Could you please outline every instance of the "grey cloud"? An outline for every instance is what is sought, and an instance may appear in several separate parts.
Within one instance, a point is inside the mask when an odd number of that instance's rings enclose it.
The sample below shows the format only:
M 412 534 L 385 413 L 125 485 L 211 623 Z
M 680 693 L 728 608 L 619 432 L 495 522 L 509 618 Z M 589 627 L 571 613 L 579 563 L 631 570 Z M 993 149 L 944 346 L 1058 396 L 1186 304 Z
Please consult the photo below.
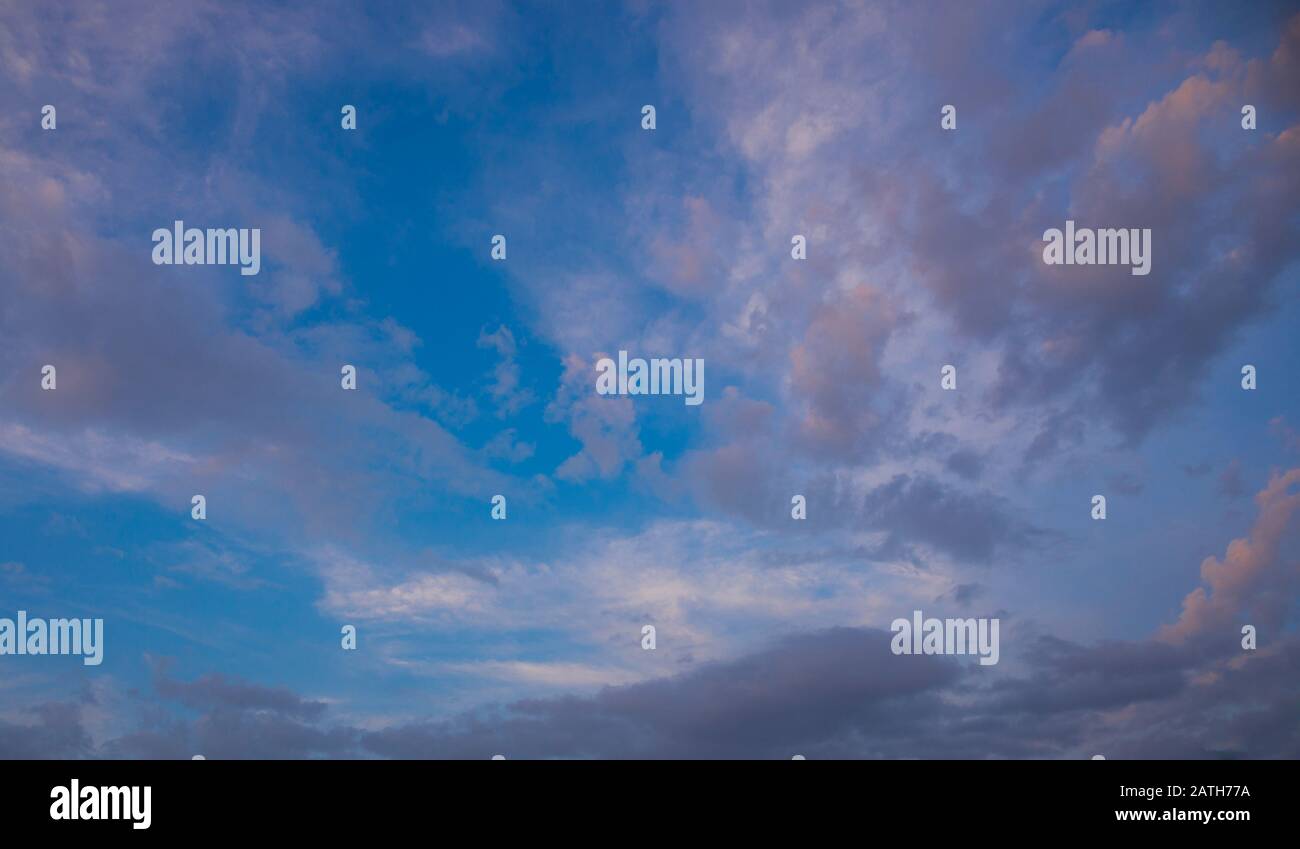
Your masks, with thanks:
M 269 688 L 230 679 L 220 674 L 209 674 L 188 682 L 176 680 L 167 674 L 168 663 L 160 663 L 155 667 L 154 688 L 160 697 L 176 701 L 188 707 L 199 710 L 267 711 L 287 717 L 304 720 L 320 719 L 326 709 L 326 703 L 305 700 L 285 688 Z
M 960 560 L 977 563 L 988 563 L 1001 551 L 1016 550 L 1022 555 L 1051 541 L 1056 535 L 1018 519 L 1002 498 L 986 490 L 970 492 L 956 489 L 930 478 L 900 474 L 868 493 L 857 510 L 859 520 L 868 527 L 885 531 L 894 545 L 904 547 L 911 543 L 928 544 Z
M 386 757 L 485 757 L 488 752 L 506 752 L 513 757 L 645 757 L 658 758 L 781 757 L 830 737 L 866 732 L 880 726 L 917 725 L 941 709 L 934 691 L 954 681 L 960 673 L 952 661 L 940 658 L 903 658 L 890 654 L 887 631 L 837 629 L 785 639 L 774 647 L 735 661 L 710 665 L 673 678 L 603 690 L 594 697 L 522 701 L 497 714 L 474 714 L 449 723 L 400 727 L 367 735 L 364 746 Z
M 498 406 L 497 414 L 501 418 L 512 416 L 531 403 L 535 399 L 531 390 L 521 387 L 521 369 L 516 359 L 517 345 L 514 335 L 506 326 L 501 325 L 493 333 L 482 330 L 477 342 L 479 347 L 490 347 L 496 351 L 500 359 L 493 372 L 493 381 L 488 390 Z
M 984 461 L 979 455 L 972 451 L 962 449 L 952 453 L 946 462 L 947 468 L 962 478 L 968 480 L 977 480 L 983 470 Z
M 76 702 L 50 702 L 34 706 L 29 712 L 33 721 L 19 724 L 0 720 L 0 760 L 79 758 L 88 756 L 94 751 L 92 738 L 81 722 L 81 704 Z
M 85 702 L 48 703 L 32 709 L 33 725 L 0 725 L 0 756 L 238 758 L 374 757 L 483 759 L 500 752 L 511 758 L 788 758 L 795 752 L 814 758 L 1078 758 L 1102 751 L 1110 757 L 1296 757 L 1300 752 L 1300 731 L 1293 719 L 1300 698 L 1300 642 L 1290 636 L 1229 663 L 1190 648 L 1149 640 L 1081 645 L 1049 636 L 1036 637 L 1022 649 L 1011 648 L 1018 635 L 1004 632 L 1003 663 L 1020 661 L 1014 672 L 957 662 L 955 658 L 893 655 L 884 630 L 839 628 L 787 637 L 754 654 L 633 685 L 607 688 L 591 696 L 566 696 L 485 706 L 445 720 L 408 722 L 373 732 L 330 721 L 323 705 L 288 692 L 210 674 L 186 683 L 162 677 L 160 695 L 201 712 L 190 720 L 140 702 L 134 729 L 93 746 L 82 712 Z
M 967 606 L 976 599 L 986 594 L 986 587 L 976 583 L 962 583 L 956 585 L 950 590 L 935 599 L 936 603 L 949 600 L 960 606 Z
M 1239 498 L 1245 495 L 1248 489 L 1242 475 L 1241 462 L 1237 459 L 1233 459 L 1218 476 L 1217 485 L 1217 492 L 1229 498 Z

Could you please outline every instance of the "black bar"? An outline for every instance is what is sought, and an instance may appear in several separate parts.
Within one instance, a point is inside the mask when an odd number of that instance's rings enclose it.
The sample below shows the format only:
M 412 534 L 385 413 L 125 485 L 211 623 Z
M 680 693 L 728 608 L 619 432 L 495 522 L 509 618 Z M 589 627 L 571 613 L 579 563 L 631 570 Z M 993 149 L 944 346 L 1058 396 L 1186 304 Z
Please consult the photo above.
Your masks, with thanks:
M 1257 825 L 1277 830 L 1294 826 L 1295 761 L 904 761 L 707 762 L 485 761 L 13 761 L 0 764 L 0 811 L 9 836 L 17 829 L 53 836 L 192 837 L 280 835 L 408 834 L 422 842 L 461 844 L 475 838 L 522 837 L 531 840 L 599 832 L 617 841 L 658 835 L 678 841 L 691 834 L 828 837 L 838 831 L 853 839 L 869 839 L 900 827 L 919 837 L 940 834 L 1059 837 L 1081 832 L 1180 836 L 1191 830 L 1221 840 Z M 80 787 L 150 786 L 149 828 L 135 829 L 130 819 L 89 821 L 51 818 L 52 791 L 75 780 Z M 1225 812 L 1235 818 L 1205 822 L 1162 818 L 1165 812 Z M 1154 811 L 1155 821 L 1119 820 L 1117 812 Z

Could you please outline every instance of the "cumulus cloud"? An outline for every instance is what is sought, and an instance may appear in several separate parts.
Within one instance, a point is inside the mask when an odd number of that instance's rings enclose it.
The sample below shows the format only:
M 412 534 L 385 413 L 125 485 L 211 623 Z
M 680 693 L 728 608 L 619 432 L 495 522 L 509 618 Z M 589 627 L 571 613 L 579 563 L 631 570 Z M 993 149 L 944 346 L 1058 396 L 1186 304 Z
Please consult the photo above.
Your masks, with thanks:
M 1200 576 L 1206 586 L 1196 588 L 1185 597 L 1178 621 L 1162 630 L 1162 638 L 1177 644 L 1204 637 L 1219 647 L 1233 644 L 1240 637 L 1240 625 L 1250 624 L 1273 633 L 1292 615 L 1297 584 L 1300 579 L 1300 550 L 1296 549 L 1297 533 L 1295 514 L 1300 505 L 1300 467 L 1273 475 L 1265 488 L 1254 497 L 1258 514 L 1247 536 L 1232 540 L 1222 557 L 1209 555 L 1201 564 Z

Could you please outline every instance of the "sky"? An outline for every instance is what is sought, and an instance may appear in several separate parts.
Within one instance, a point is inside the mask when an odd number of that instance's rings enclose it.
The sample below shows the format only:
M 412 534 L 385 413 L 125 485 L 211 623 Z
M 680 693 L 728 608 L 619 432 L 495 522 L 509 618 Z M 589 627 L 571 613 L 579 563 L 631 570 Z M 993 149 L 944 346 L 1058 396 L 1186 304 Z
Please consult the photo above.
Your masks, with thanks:
M 1288 3 L 384 3 L 194 3 L 12 3 L 0 16 L 0 617 L 103 618 L 103 658 L 0 654 L 0 758 L 974 758 L 1300 758 L 1300 70 L 1300 11 Z M 1044 264 L 1043 233 L 1066 224 L 1151 230 L 1151 270 Z M 225 265 L 155 265 L 151 233 L 180 219 L 192 227 L 260 229 L 260 273 Z M 619 355 L 703 359 L 705 400 L 597 393 L 597 361 Z M 999 620 L 1000 661 L 948 654 L 895 655 L 891 622 L 924 616 Z

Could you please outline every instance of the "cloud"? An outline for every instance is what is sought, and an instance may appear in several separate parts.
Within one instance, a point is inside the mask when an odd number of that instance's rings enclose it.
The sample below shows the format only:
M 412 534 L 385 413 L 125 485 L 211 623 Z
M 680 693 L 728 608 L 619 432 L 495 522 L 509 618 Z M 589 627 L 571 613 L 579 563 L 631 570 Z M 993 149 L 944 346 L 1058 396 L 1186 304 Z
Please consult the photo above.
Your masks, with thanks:
M 85 757 L 93 751 L 92 737 L 81 724 L 81 706 L 72 702 L 49 702 L 32 707 L 27 721 L 16 723 L 0 720 L 0 756 L 7 760 L 77 758 Z
M 534 400 L 533 392 L 520 386 L 520 368 L 516 360 L 517 347 L 514 336 L 508 328 L 503 325 L 490 334 L 485 330 L 481 332 L 477 343 L 480 348 L 489 347 L 495 349 L 501 359 L 495 368 L 493 382 L 489 388 L 489 393 L 497 405 L 497 413 L 500 418 L 514 415 Z
M 304 757 L 483 758 L 499 752 L 510 758 L 788 758 L 795 752 L 812 758 L 997 757 L 1080 758 L 1102 751 L 1109 757 L 1296 757 L 1300 736 L 1286 707 L 1300 697 L 1295 682 L 1300 671 L 1300 644 L 1290 638 L 1257 655 L 1220 665 L 1164 641 L 1113 642 L 1084 647 L 1046 636 L 1030 645 L 1024 674 L 1007 676 L 941 656 L 895 656 L 889 650 L 890 635 L 883 630 L 838 628 L 784 638 L 754 653 L 665 678 L 604 688 L 591 695 L 532 698 L 467 711 L 447 719 L 401 722 L 373 731 L 325 719 L 325 707 L 281 690 L 208 676 L 187 683 L 164 679 L 162 694 L 202 712 L 192 720 L 137 717 L 140 727 L 93 747 L 80 717 L 85 708 L 74 703 L 44 706 L 33 712 L 34 726 L 0 725 L 0 754 L 23 753 L 24 727 L 35 751 L 73 756 L 186 757 L 197 752 L 212 758 Z M 540 665 L 496 671 L 556 678 L 557 669 Z
M 326 709 L 326 703 L 305 700 L 285 688 L 270 688 L 228 678 L 220 674 L 209 674 L 188 682 L 176 680 L 166 674 L 171 662 L 158 662 L 154 670 L 154 687 L 160 697 L 180 703 L 191 709 L 208 712 L 216 711 L 265 712 L 305 720 L 319 719 Z
M 641 457 L 642 447 L 638 437 L 635 408 L 630 397 L 601 396 L 594 392 L 596 371 L 594 358 L 589 364 L 577 355 L 570 355 L 564 359 L 564 369 L 558 392 L 545 411 L 548 422 L 566 422 L 571 433 L 582 445 L 581 450 L 564 461 L 556 470 L 555 475 L 563 480 L 581 482 L 592 479 L 610 479 L 619 476 L 627 464 Z
M 1232 540 L 1222 558 L 1213 555 L 1204 559 L 1199 574 L 1206 586 L 1196 588 L 1184 598 L 1179 621 L 1162 629 L 1161 638 L 1176 644 L 1205 639 L 1220 651 L 1238 641 L 1241 625 L 1248 624 L 1274 632 L 1292 615 L 1297 581 L 1300 577 L 1300 555 L 1295 547 L 1296 533 L 1294 518 L 1300 503 L 1300 467 L 1273 475 L 1265 488 L 1254 497 L 1258 513 L 1248 536 Z
M 1246 494 L 1245 484 L 1242 475 L 1241 464 L 1239 460 L 1233 459 L 1225 468 L 1218 478 L 1217 487 L 1219 493 L 1230 498 L 1237 498 Z
M 977 413 L 1043 422 L 1041 438 L 1025 440 L 1035 461 L 1073 446 L 1064 438 L 1098 415 L 1128 440 L 1139 440 L 1186 405 L 1213 358 L 1264 313 L 1281 271 L 1296 259 L 1290 143 L 1285 132 L 1251 142 L 1226 115 L 1251 98 L 1280 98 L 1278 82 L 1291 73 L 1295 24 L 1290 24 L 1272 61 L 1226 59 L 1139 104 L 1098 95 L 1141 68 L 1142 40 L 1090 29 L 1075 36 L 1075 52 L 1106 52 L 1105 63 L 1067 60 L 1032 89 L 1009 63 L 1020 54 L 980 56 L 980 33 L 996 28 L 997 12 L 979 21 L 945 6 L 949 27 L 903 43 L 923 45 L 924 57 L 876 43 L 883 32 L 910 32 L 921 23 L 905 9 L 820 9 L 802 22 L 797 39 L 777 38 L 779 15 L 726 16 L 668 23 L 669 48 L 681 61 L 697 111 L 713 116 L 746 159 L 755 194 L 749 240 L 772 251 L 813 216 L 826 227 L 810 249 L 829 268 L 872 268 L 871 286 L 882 295 L 867 311 L 872 327 L 854 325 L 855 303 L 839 294 L 852 288 L 826 272 L 805 280 L 796 262 L 757 277 L 799 281 L 803 301 L 827 306 L 766 326 L 767 345 L 794 352 L 785 375 L 810 404 L 798 410 L 801 429 L 834 460 L 859 459 L 865 443 L 888 441 L 875 421 L 893 374 L 872 380 L 880 358 L 905 335 L 891 313 L 927 328 L 948 317 L 965 351 L 984 346 L 1000 359 L 995 389 Z M 1045 269 L 1034 251 L 1042 230 L 1067 218 L 1153 228 L 1155 272 L 1139 284 L 1108 269 Z M 873 95 L 900 64 L 936 81 L 944 100 L 924 94 L 885 110 Z M 973 118 L 958 131 L 965 145 L 947 145 L 928 104 L 958 99 Z M 773 127 L 835 127 L 817 136 L 815 159 L 789 148 Z M 860 380 L 848 380 L 832 359 L 809 354 L 844 328 L 843 362 L 857 368 Z M 872 148 L 876 168 L 856 165 L 863 145 Z M 991 100 L 999 106 L 999 121 L 980 120 Z M 760 72 L 758 66 L 785 68 L 780 76 Z M 970 86 L 991 86 L 972 101 Z M 1294 115 L 1275 102 L 1281 121 Z M 840 85 L 855 89 L 837 100 Z M 930 344 L 931 362 L 944 362 Z
M 471 616 L 482 612 L 492 597 L 492 586 L 488 582 L 462 573 L 448 572 L 409 574 L 395 583 L 387 583 L 370 564 L 361 562 L 334 548 L 325 548 L 316 554 L 317 571 L 325 583 L 325 594 L 319 603 L 321 608 L 344 619 L 375 620 L 398 620 L 432 618 L 449 615 L 457 617 Z
M 577 663 L 516 661 L 477 661 L 469 663 L 452 663 L 439 666 L 438 671 L 464 674 L 476 677 L 486 677 L 552 688 L 583 688 L 628 683 L 640 676 L 624 670 L 594 667 Z
M 803 404 L 803 413 L 796 425 L 798 436 L 814 453 L 824 453 L 843 459 L 860 456 L 862 443 L 872 438 L 882 415 L 873 402 L 877 396 L 881 380 L 880 353 L 899 319 L 898 308 L 879 291 L 863 285 L 839 295 L 817 310 L 802 339 L 791 350 L 790 382 L 793 399 Z
M 210 757 L 387 757 L 482 758 L 502 751 L 512 758 L 788 758 L 793 751 L 813 758 L 900 757 L 1083 757 L 1101 751 L 1112 757 L 1296 757 L 1300 743 L 1292 709 L 1300 700 L 1300 642 L 1281 627 L 1294 616 L 1295 560 L 1283 543 L 1294 540 L 1300 468 L 1274 475 L 1256 498 L 1259 514 L 1249 537 L 1232 541 L 1225 559 L 1206 558 L 1201 577 L 1210 586 L 1188 594 L 1178 621 L 1147 639 L 1079 644 L 1003 617 L 1001 665 L 987 668 L 952 657 L 893 655 L 889 632 L 871 627 L 810 628 L 674 674 L 629 680 L 630 668 L 516 660 L 435 664 L 426 670 L 596 691 L 487 704 L 444 718 L 400 721 L 369 731 L 331 718 L 327 702 L 213 673 L 185 682 L 169 675 L 170 660 L 153 663 L 157 696 L 199 713 L 192 719 L 149 711 L 115 717 L 113 726 L 124 730 L 97 743 L 86 729 L 86 714 L 94 699 L 36 705 L 24 716 L 0 721 L 0 755 L 187 757 L 196 750 Z M 650 579 L 638 599 L 626 586 L 609 588 L 609 599 L 628 599 L 638 607 L 697 594 Z M 608 564 L 637 551 L 656 563 L 664 559 L 643 540 L 594 554 L 593 564 Z M 1256 652 L 1236 647 L 1239 612 L 1260 623 L 1263 642 Z M 751 603 L 746 592 L 735 590 L 737 573 L 718 575 L 716 564 L 704 570 L 726 588 L 715 604 Z M 685 620 L 656 617 L 663 641 L 681 639 Z M 646 573 L 644 563 L 632 569 L 592 569 L 594 582 Z M 976 595 L 969 585 L 957 585 L 950 592 L 965 604 Z M 572 614 L 550 603 L 545 609 L 564 618 Z
M 506 752 L 510 758 L 569 757 L 634 758 L 783 757 L 826 739 L 856 732 L 878 733 L 921 724 L 940 707 L 933 691 L 957 678 L 956 664 L 941 658 L 921 658 L 922 662 L 905 664 L 889 652 L 887 632 L 841 629 L 786 639 L 771 648 L 733 662 L 715 664 L 669 679 L 608 688 L 589 698 L 540 699 L 517 702 L 499 714 L 468 715 L 445 723 L 407 725 L 365 735 L 363 746 L 387 757 L 480 758 L 487 752 Z
M 194 491 L 209 496 L 211 541 L 144 548 L 162 597 L 179 596 L 178 575 L 241 591 L 273 586 L 301 566 L 313 580 L 305 612 L 366 622 L 377 668 L 442 684 L 437 716 L 393 719 L 237 677 L 242 659 L 184 682 L 158 670 L 151 692 L 110 704 L 101 692 L 0 717 L 0 753 L 135 756 L 609 756 L 1073 756 L 1079 752 L 1270 756 L 1296 752 L 1294 470 L 1278 472 L 1258 497 L 1255 524 L 1200 567 L 1202 583 L 1155 639 L 1115 640 L 1109 612 L 1051 608 L 1024 585 L 1070 596 L 1076 575 L 1029 581 L 1012 571 L 1070 541 L 1052 494 L 1090 473 L 1118 492 L 1155 500 L 1152 515 L 1203 526 L 1143 448 L 1204 412 L 1223 355 L 1280 312 L 1284 282 L 1298 257 L 1295 200 L 1300 189 L 1300 17 L 1227 45 L 1184 29 L 1219 30 L 1220 14 L 1141 16 L 1122 30 L 1055 6 L 1029 26 L 1014 5 L 670 7 L 655 15 L 581 16 L 541 47 L 523 44 L 524 16 L 494 4 L 369 14 L 200 2 L 166 17 L 135 3 L 69 15 L 42 5 L 4 11 L 0 55 L 20 107 L 0 115 L 0 337 L 0 459 L 6 500 L 95 495 L 94 508 L 144 503 L 183 519 Z M 427 111 L 456 179 L 437 202 L 444 241 L 508 231 L 512 257 L 488 278 L 509 314 L 475 329 L 496 362 L 457 385 L 435 376 L 443 348 L 378 305 L 411 305 L 370 277 L 403 267 L 406 224 L 373 251 L 339 235 L 368 220 L 385 134 L 416 106 Z M 940 658 L 893 658 L 878 626 L 914 603 L 1009 606 L 1005 665 L 988 673 Z M 147 262 L 147 232 L 172 218 L 180 197 L 188 219 L 261 225 L 268 259 L 254 284 L 221 268 L 157 269 Z M 696 412 L 594 395 L 594 358 L 619 348 L 708 358 L 710 402 Z M 1039 235 L 1066 220 L 1153 229 L 1154 272 L 1040 265 Z M 357 134 L 298 133 L 285 160 L 283 108 L 338 88 L 337 55 L 365 56 L 346 83 L 373 103 Z M 559 491 L 559 513 L 512 517 L 482 555 L 456 510 L 497 491 L 526 503 Z M 1114 521 L 1106 552 L 1108 581 L 1147 548 Z M 57 99 L 59 135 L 34 137 L 29 106 Z M 0 577 L 12 585 L 43 568 L 26 550 Z M 611 29 L 629 37 L 573 56 L 568 45 Z M 531 460 L 552 471 L 560 486 L 497 468 Z M 532 363 L 554 353 L 558 384 L 533 387 Z M 659 104 L 660 130 L 640 132 L 635 109 L 646 99 Z M 1233 499 L 1249 491 L 1235 459 L 1218 484 Z M 1236 641 L 1243 623 L 1260 625 L 1261 650 L 1243 655 Z M 646 622 L 661 627 L 657 652 L 641 652 L 636 635 Z M 36 378 L 44 362 L 59 365 L 59 390 L 43 393 Z M 960 389 L 938 390 L 937 368 L 957 363 Z M 959 130 L 939 130 L 937 107 L 957 103 Z M 1268 410 L 1284 450 L 1296 440 L 1280 410 Z M 515 85 L 538 67 L 553 70 L 555 86 Z M 1158 612 L 1184 592 L 1143 586 Z M 1240 130 L 1239 106 L 1259 107 L 1260 131 Z M 359 390 L 339 389 L 341 364 L 358 366 Z M 808 520 L 790 519 L 793 494 L 808 497 Z M 396 80 L 418 95 L 380 105 Z M 790 257 L 792 234 L 808 236 L 808 259 Z M 1061 623 L 1062 633 L 1041 633 L 1030 612 Z M 384 198 L 415 231 L 420 216 Z M 1204 477 L 1209 462 L 1171 473 Z
M 14 457 L 57 469 L 73 478 L 75 483 L 90 491 L 135 492 L 150 490 L 162 480 L 196 464 L 196 458 L 153 441 L 147 442 L 128 436 L 112 436 L 94 428 L 59 436 L 35 430 L 21 424 L 0 423 L 0 450 Z
M 522 462 L 533 456 L 536 448 L 534 444 L 518 440 L 516 428 L 509 428 L 498 433 L 483 446 L 483 453 L 488 457 L 503 459 L 512 463 Z
M 917 543 L 932 546 L 962 561 L 976 563 L 988 562 L 1001 550 L 1015 550 L 1021 553 L 1048 542 L 1052 535 L 1018 519 L 999 497 L 990 492 L 964 493 L 930 479 L 899 475 L 868 493 L 860 509 L 862 520 L 886 532 L 893 546 L 904 546 Z

